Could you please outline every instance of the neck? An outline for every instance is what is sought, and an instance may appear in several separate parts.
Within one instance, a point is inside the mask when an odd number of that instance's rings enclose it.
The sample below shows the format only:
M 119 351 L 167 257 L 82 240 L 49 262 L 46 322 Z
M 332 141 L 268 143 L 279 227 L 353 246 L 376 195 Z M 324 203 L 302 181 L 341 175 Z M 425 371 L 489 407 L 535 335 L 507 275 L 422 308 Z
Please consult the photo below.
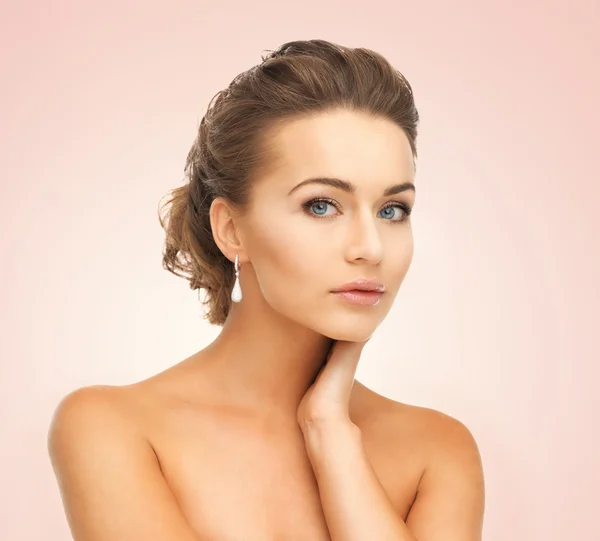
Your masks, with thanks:
M 240 304 L 234 303 L 220 334 L 210 345 L 201 352 L 203 369 L 212 387 L 226 403 L 244 408 L 261 416 L 294 419 L 300 401 L 316 377 L 332 344 L 332 340 L 287 318 L 274 310 L 258 295 L 247 296 L 244 291 L 244 298 Z

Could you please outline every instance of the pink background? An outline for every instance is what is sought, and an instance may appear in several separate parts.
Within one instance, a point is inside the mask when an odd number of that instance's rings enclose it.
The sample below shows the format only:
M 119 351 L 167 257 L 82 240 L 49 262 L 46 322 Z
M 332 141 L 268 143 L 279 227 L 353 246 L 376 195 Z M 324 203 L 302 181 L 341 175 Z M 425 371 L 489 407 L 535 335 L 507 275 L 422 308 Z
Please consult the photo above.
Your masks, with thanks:
M 598 363 L 600 190 L 599 115 L 600 4 L 596 2 L 412 2 L 244 2 L 40 1 L 2 2 L 1 31 L 0 173 L 3 203 L 1 246 L 2 341 L 0 355 L 0 538 L 8 540 L 62 540 L 70 538 L 46 449 L 46 435 L 52 412 L 63 395 L 81 385 L 129 383 L 152 375 L 206 345 L 219 332 L 201 320 L 196 293 L 160 267 L 163 234 L 155 214 L 160 197 L 183 181 L 183 163 L 209 99 L 238 73 L 260 62 L 261 52 L 289 40 L 319 38 L 380 51 L 405 74 L 413 86 L 421 117 L 416 207 L 413 215 L 416 255 L 393 310 L 363 353 L 358 379 L 397 400 L 439 409 L 467 423 L 480 445 L 486 477 L 485 541 L 600 539 L 598 512 L 600 477 Z

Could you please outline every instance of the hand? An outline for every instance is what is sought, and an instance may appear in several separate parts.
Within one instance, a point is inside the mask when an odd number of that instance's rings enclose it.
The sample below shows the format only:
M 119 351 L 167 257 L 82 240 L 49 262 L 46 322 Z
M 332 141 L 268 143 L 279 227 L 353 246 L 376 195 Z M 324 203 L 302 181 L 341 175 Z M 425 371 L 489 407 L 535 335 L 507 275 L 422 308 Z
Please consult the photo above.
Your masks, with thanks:
M 328 353 L 327 357 L 314 382 L 309 388 L 300 402 L 297 412 L 297 419 L 302 429 L 307 427 L 316 422 L 350 422 L 349 411 L 349 403 L 355 375 L 360 356 L 363 348 L 371 337 L 363 342 L 339 341 L 334 341 Z

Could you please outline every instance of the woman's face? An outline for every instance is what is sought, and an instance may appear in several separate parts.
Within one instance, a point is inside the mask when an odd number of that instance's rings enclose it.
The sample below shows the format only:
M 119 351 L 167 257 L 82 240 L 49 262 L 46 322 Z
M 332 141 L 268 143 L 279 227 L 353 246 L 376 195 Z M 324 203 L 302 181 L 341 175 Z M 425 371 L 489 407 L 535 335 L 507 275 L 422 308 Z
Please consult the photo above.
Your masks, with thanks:
M 288 122 L 274 132 L 271 142 L 274 153 L 273 167 L 253 184 L 250 208 L 240 222 L 240 236 L 258 288 L 272 309 L 299 323 L 333 339 L 359 341 L 367 339 L 386 316 L 411 263 L 413 252 L 413 238 L 409 213 L 414 204 L 414 161 L 408 140 L 403 131 L 389 120 L 370 117 L 362 113 L 340 110 Z M 384 285 L 385 291 L 375 304 L 356 304 L 331 291 L 357 279 L 373 280 Z M 315 178 L 335 179 L 336 186 L 319 182 L 303 182 Z M 386 195 L 386 189 L 397 192 Z

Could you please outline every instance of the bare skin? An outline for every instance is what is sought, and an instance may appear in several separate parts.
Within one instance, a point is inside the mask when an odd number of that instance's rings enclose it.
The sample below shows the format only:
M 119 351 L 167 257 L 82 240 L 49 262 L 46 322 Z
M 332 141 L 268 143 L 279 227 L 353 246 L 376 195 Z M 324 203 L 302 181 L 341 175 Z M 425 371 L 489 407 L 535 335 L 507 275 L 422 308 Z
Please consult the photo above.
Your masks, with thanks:
M 241 214 L 221 197 L 213 200 L 210 211 L 212 233 L 218 248 L 232 262 L 238 254 L 243 301 L 232 305 L 220 335 L 209 346 L 154 377 L 125 387 L 88 387 L 71 393 L 58 405 L 49 434 L 49 450 L 75 541 L 208 541 L 324 541 L 330 539 L 315 478 L 296 415 L 302 400 L 321 368 L 332 340 L 359 342 L 367 341 L 390 310 L 413 256 L 413 237 L 407 208 L 414 206 L 414 166 L 411 148 L 403 131 L 388 120 L 348 111 L 334 111 L 280 125 L 271 142 L 276 160 L 252 187 L 252 207 Z M 375 473 L 398 514 L 419 541 L 479 540 L 483 507 L 483 479 L 476 445 L 465 426 L 441 412 L 393 401 L 370 390 L 355 380 L 347 407 L 350 420 L 361 430 L 363 447 Z M 352 305 L 331 292 L 335 287 L 359 278 L 375 279 L 386 286 L 377 305 Z M 383 511 L 355 498 L 370 516 L 369 525 L 390 514 L 388 504 Z M 325 177 L 341 180 L 330 184 L 304 180 Z
M 99 386 L 81 389 L 67 397 L 61 417 L 63 423 L 74 411 L 88 410 L 87 426 L 97 423 L 106 427 L 105 437 L 119 438 L 118 425 L 136 435 L 139 445 L 131 444 L 120 460 L 120 469 L 106 469 L 102 475 L 113 476 L 118 493 L 130 491 L 124 484 L 134 482 L 155 492 L 155 505 L 164 511 L 170 510 L 172 496 L 181 513 L 168 515 L 168 528 L 183 527 L 183 521 L 201 540 L 244 541 L 294 540 L 323 541 L 330 539 L 320 504 L 318 489 L 306 452 L 303 438 L 295 418 L 258 417 L 231 405 L 212 385 L 203 364 L 205 352 L 200 352 L 155 376 L 130 386 L 118 387 Z M 362 431 L 365 448 L 374 469 L 400 516 L 405 520 L 417 493 L 419 482 L 437 441 L 441 439 L 449 418 L 436 411 L 397 402 L 381 396 L 355 380 L 352 396 L 351 419 Z M 82 498 L 78 494 L 86 488 L 70 481 L 79 475 L 63 465 L 63 497 L 75 520 L 71 525 L 74 532 L 90 531 L 89 523 L 96 514 L 99 522 L 116 512 L 109 501 Z M 141 500 L 149 506 L 140 519 L 145 521 L 153 515 L 152 501 L 146 493 Z M 139 473 L 127 471 L 128 462 L 138 461 Z M 71 467 L 78 468 L 77 458 L 72 458 Z M 87 516 L 79 506 L 89 506 Z M 89 411 L 94 411 L 97 419 L 90 419 Z M 102 448 L 97 456 L 104 457 Z

